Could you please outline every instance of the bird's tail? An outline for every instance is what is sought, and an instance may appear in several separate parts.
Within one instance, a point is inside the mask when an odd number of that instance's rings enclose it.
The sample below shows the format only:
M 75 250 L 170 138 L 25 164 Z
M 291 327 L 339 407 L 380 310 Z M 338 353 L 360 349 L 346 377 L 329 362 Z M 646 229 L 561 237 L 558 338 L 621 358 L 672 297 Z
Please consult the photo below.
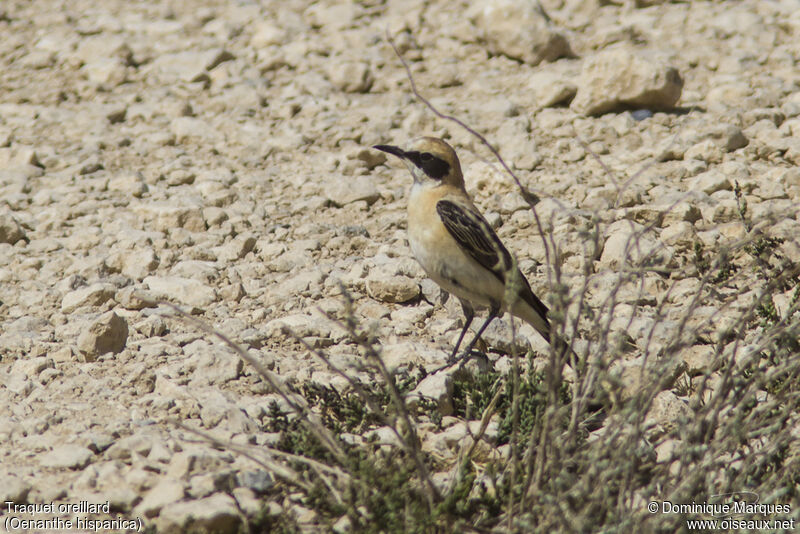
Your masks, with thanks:
M 572 349 L 567 341 L 563 339 L 560 335 L 554 334 L 549 342 L 555 351 L 557 357 L 561 358 L 565 358 L 567 363 L 571 368 L 575 369 L 578 361 L 578 356 L 574 349 Z
M 529 307 L 525 306 L 521 310 L 520 307 L 515 307 L 513 314 L 522 319 L 529 324 L 552 346 L 555 351 L 556 356 L 560 359 L 566 359 L 567 364 L 574 369 L 578 361 L 577 353 L 572 349 L 567 341 L 557 333 L 551 332 L 551 325 L 548 319 Z

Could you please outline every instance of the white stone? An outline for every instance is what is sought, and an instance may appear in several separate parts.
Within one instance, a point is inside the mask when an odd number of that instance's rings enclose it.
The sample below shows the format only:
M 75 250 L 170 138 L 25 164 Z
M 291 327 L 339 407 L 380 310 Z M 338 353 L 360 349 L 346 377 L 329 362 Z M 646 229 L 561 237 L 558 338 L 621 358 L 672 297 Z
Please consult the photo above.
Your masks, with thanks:
M 693 178 L 688 185 L 688 188 L 693 191 L 700 191 L 708 195 L 720 191 L 729 191 L 733 189 L 733 185 L 727 175 L 718 170 L 714 169 L 700 174 Z
M 192 117 L 179 117 L 172 120 L 170 124 L 170 131 L 174 134 L 175 138 L 178 143 L 184 143 L 191 140 L 207 143 L 214 143 L 222 140 L 218 129 L 203 119 Z
M 148 190 L 148 187 L 144 180 L 143 176 L 139 173 L 125 172 L 109 180 L 108 188 L 112 191 L 117 191 L 126 195 L 137 198 L 141 198 Z
M 599 262 L 600 267 L 617 270 L 626 265 L 637 266 L 643 262 L 648 264 L 663 265 L 669 261 L 673 255 L 672 249 L 657 240 L 651 231 L 647 231 L 645 226 L 631 221 L 621 220 L 611 224 L 605 231 L 607 236 Z
M 546 108 L 564 104 L 571 101 L 577 93 L 577 85 L 567 78 L 553 72 L 541 71 L 543 72 L 534 72 L 529 83 L 529 87 L 533 94 L 536 104 L 540 108 Z
M 192 201 L 184 201 L 177 205 L 173 202 L 164 202 L 142 203 L 134 206 L 134 211 L 143 216 L 152 225 L 152 229 L 166 233 L 175 228 L 183 228 L 195 232 L 201 232 L 207 230 L 203 215 L 201 203 Z
M 58 447 L 43 455 L 40 459 L 40 464 L 45 467 L 65 469 L 81 469 L 87 465 L 93 457 L 93 453 L 87 448 L 74 444 L 66 444 Z
M 655 55 L 646 55 L 625 49 L 610 49 L 585 59 L 578 85 L 578 91 L 571 104 L 572 109 L 582 114 L 595 115 L 611 111 L 621 106 L 651 109 L 668 109 L 673 107 L 680 98 L 683 82 L 678 71 Z
M 147 492 L 142 500 L 136 507 L 135 512 L 149 518 L 155 517 L 163 508 L 183 499 L 185 491 L 183 483 L 177 480 L 171 479 L 166 479 L 161 481 Z
M 0 210 L 0 243 L 6 243 L 13 244 L 25 237 L 25 233 L 14 216 L 7 210 Z
M 570 46 L 566 38 L 553 27 L 541 10 L 541 5 L 533 0 L 483 0 L 473 4 L 468 14 L 482 33 L 489 46 L 489 50 L 536 66 L 543 61 L 552 61 L 571 54 Z
M 281 28 L 277 26 L 271 21 L 257 21 L 254 26 L 250 42 L 250 46 L 256 49 L 264 48 L 264 47 L 283 44 L 287 37 L 286 32 Z
M 342 60 L 338 58 L 334 59 L 329 58 L 326 64 L 328 77 L 332 85 L 341 91 L 349 93 L 364 93 L 369 91 L 373 84 L 374 80 L 370 66 L 366 62 L 355 60 Z
M 19 373 L 29 378 L 35 378 L 45 369 L 54 367 L 54 363 L 51 358 L 44 356 L 40 356 L 38 357 L 29 358 L 17 360 L 12 366 L 11 373 Z
M 394 276 L 369 276 L 366 281 L 366 288 L 369 295 L 378 301 L 392 303 L 404 303 L 412 300 L 418 297 L 420 293 L 419 284 L 414 280 L 405 276 L 396 275 Z
M 689 419 L 691 413 L 686 401 L 682 400 L 670 391 L 661 391 L 655 397 L 648 413 L 648 419 L 661 427 L 660 430 L 663 433 L 668 433 Z
M 192 306 L 204 307 L 216 301 L 217 297 L 215 289 L 197 280 L 173 276 L 148 276 L 142 282 L 149 288 L 151 293 L 158 298 L 168 300 L 180 304 L 186 304 Z
M 256 237 L 251 234 L 240 234 L 235 237 L 221 246 L 216 248 L 215 252 L 218 260 L 226 263 L 234 261 L 243 257 L 252 250 L 256 242 Z
M 222 493 L 218 493 L 208 497 L 196 500 L 179 502 L 162 509 L 159 515 L 157 523 L 164 531 L 207 532 L 213 532 L 221 534 L 235 534 L 243 521 L 235 501 L 231 496 Z
M 325 196 L 334 206 L 341 207 L 356 202 L 363 201 L 370 205 L 380 198 L 377 187 L 375 187 L 375 179 L 370 176 L 363 176 L 349 177 L 333 175 L 326 178 Z
M 208 72 L 221 63 L 233 59 L 233 55 L 226 50 L 218 48 L 203 51 L 189 50 L 175 53 L 159 55 L 153 62 L 150 69 L 165 75 L 179 79 L 185 82 L 207 82 L 209 78 Z
M 445 416 L 452 414 L 454 410 L 452 401 L 453 389 L 452 376 L 444 372 L 440 372 L 428 376 L 420 382 L 410 394 L 406 397 L 406 401 L 412 407 L 417 405 L 420 398 L 433 400 L 436 404 L 440 413 Z
M 81 332 L 77 343 L 79 348 L 85 357 L 86 361 L 93 361 L 98 356 L 108 352 L 117 353 L 122 351 L 125 347 L 128 335 L 128 328 L 127 321 L 111 310 L 102 315 Z
M 61 312 L 67 314 L 71 313 L 77 309 L 82 307 L 93 306 L 99 306 L 113 298 L 117 290 L 112 284 L 104 283 L 97 283 L 86 287 L 80 288 L 65 294 L 61 301 Z

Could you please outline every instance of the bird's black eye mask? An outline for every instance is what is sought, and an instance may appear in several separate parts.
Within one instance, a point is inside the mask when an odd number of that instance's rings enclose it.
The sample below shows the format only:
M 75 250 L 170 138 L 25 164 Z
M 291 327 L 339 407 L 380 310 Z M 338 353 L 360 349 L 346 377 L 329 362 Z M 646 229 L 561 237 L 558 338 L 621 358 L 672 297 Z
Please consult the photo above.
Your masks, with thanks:
M 440 180 L 446 176 L 450 169 L 450 165 L 442 159 L 427 152 L 411 151 L 407 151 L 404 155 L 407 159 L 413 163 L 427 175 L 433 179 Z

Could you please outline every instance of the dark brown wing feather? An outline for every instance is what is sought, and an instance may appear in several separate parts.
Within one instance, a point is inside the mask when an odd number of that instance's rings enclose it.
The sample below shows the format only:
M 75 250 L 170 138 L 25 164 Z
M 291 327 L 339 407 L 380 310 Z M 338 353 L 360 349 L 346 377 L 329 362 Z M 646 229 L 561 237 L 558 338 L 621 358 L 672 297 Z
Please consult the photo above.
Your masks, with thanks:
M 506 283 L 506 274 L 512 266 L 511 256 L 487 221 L 478 213 L 449 200 L 440 200 L 435 207 L 445 227 L 467 253 L 481 265 L 487 269 L 504 284 Z M 546 320 L 548 309 L 532 291 L 526 278 L 520 273 L 522 285 L 517 295 Z

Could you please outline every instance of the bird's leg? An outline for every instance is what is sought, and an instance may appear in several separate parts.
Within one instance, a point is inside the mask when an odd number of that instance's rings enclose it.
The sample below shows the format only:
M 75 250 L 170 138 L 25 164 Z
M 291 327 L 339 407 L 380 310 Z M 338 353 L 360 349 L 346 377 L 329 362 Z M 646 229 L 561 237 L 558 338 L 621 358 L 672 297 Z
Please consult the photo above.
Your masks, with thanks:
M 471 305 L 465 301 L 460 299 L 463 312 L 465 316 L 465 323 L 454 348 L 448 361 L 452 363 L 455 362 L 456 356 L 458 354 L 458 350 L 466 333 L 474 318 L 474 311 Z
M 500 307 L 498 306 L 492 305 L 488 316 L 486 320 L 482 325 L 465 350 L 462 358 L 467 358 L 471 352 L 471 351 L 484 331 L 488 326 L 495 318 L 499 316 Z

